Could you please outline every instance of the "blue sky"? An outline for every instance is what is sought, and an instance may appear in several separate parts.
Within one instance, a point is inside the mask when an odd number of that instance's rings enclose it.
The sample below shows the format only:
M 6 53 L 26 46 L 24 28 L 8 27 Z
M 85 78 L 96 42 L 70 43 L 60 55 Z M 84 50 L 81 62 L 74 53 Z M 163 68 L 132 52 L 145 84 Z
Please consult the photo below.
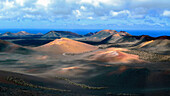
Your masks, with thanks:
M 0 29 L 7 28 L 45 28 L 66 29 L 109 29 L 139 29 L 170 30 L 170 0 L 0 0 Z

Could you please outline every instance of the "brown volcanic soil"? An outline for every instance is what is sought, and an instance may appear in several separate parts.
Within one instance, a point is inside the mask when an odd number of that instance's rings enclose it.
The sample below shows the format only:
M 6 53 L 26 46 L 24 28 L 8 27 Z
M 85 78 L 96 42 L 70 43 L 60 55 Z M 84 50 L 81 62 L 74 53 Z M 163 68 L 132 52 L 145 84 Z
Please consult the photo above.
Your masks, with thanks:
M 56 54 L 69 53 L 82 53 L 95 50 L 99 48 L 91 45 L 76 41 L 66 38 L 60 38 L 62 39 L 57 39 L 49 43 L 39 47 L 35 48 L 35 50 L 42 51 L 43 51 Z
M 91 57 L 88 59 L 92 60 L 104 62 L 119 63 L 131 63 L 136 62 L 140 63 L 141 62 L 145 62 L 141 60 L 140 60 L 138 55 L 137 55 L 128 54 L 120 51 L 128 51 L 127 49 L 119 48 L 109 48 L 104 50 L 98 51 L 93 53 Z

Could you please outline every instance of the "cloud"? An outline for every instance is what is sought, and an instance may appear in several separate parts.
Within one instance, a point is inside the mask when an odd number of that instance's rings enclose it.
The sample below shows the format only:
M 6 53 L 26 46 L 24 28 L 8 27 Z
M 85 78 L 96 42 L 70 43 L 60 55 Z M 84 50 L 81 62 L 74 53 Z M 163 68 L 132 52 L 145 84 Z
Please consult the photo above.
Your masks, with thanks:
M 80 17 L 81 16 L 81 12 L 78 10 L 73 10 L 73 13 L 76 17 Z
M 85 6 L 81 6 L 80 9 L 85 11 L 86 9 L 86 7 Z
M 77 3 L 82 4 L 86 4 L 93 5 L 95 7 L 100 7 L 102 5 L 113 6 L 111 7 L 116 6 L 114 7 L 118 6 L 117 7 L 124 3 L 125 2 L 122 2 L 126 0 L 81 0 Z
M 71 21 L 69 22 L 76 20 L 80 21 L 84 21 L 88 24 L 96 24 L 101 22 L 105 22 L 105 24 L 118 23 L 122 23 L 123 25 L 122 19 L 126 20 L 123 22 L 129 22 L 129 21 L 133 22 L 133 24 L 137 23 L 148 22 L 148 25 L 150 21 L 146 19 L 146 17 L 151 18 L 161 18 L 160 20 L 154 19 L 155 20 L 151 20 L 155 22 L 152 23 L 163 23 L 170 19 L 161 19 L 164 18 L 170 17 L 170 1 L 168 0 L 115 0 L 0 0 L 0 20 L 34 20 L 32 21 L 41 20 L 46 20 L 51 22 L 60 21 L 58 20 L 67 21 Z M 136 21 L 141 18 L 141 21 Z M 115 20 L 119 18 L 119 21 Z M 79 21 L 78 24 L 80 23 Z M 128 24 L 130 23 L 125 23 Z
M 88 19 L 95 19 L 92 17 L 88 17 Z
M 51 4 L 51 0 L 37 0 L 36 5 L 38 6 L 39 5 L 44 7 L 48 7 L 49 4 Z
M 145 16 L 143 15 L 150 15 L 149 12 L 152 9 L 157 11 L 161 10 L 157 8 L 165 8 L 162 6 L 165 6 L 170 9 L 170 7 L 166 5 L 170 4 L 170 2 L 167 2 L 167 0 L 158 1 L 150 0 L 0 0 L 0 6 L 2 7 L 0 10 L 1 11 L 0 14 L 1 18 L 6 18 L 7 12 L 9 16 L 10 15 L 14 15 L 12 14 L 17 13 L 19 14 L 15 14 L 16 16 L 7 17 L 10 19 L 17 19 L 13 17 L 19 17 L 22 19 L 27 16 L 24 15 L 35 15 L 35 18 L 37 15 L 37 19 L 39 19 L 39 15 L 41 15 L 42 19 L 48 19 L 67 18 L 72 18 L 76 17 L 78 18 L 83 15 L 82 14 L 90 14 L 89 13 L 94 16 L 88 16 L 88 17 L 93 17 L 101 18 L 104 16 L 109 15 L 112 17 L 121 16 L 119 15 L 129 18 L 130 13 L 131 14 L 130 18 L 141 18 Z M 165 13 L 162 15 L 166 15 L 166 10 Z M 160 14 L 158 11 L 156 14 Z M 88 18 L 86 17 L 85 17 L 83 18 Z M 84 15 L 85 16 L 88 15 Z
M 168 17 L 170 17 L 170 11 L 169 10 L 165 10 L 162 15 Z
M 112 10 L 110 12 L 111 16 L 115 17 L 118 16 L 126 16 L 130 15 L 130 11 L 126 10 L 121 10 L 123 11 L 116 12 Z
M 21 5 L 19 6 L 24 6 L 25 0 L 16 0 L 16 4 Z

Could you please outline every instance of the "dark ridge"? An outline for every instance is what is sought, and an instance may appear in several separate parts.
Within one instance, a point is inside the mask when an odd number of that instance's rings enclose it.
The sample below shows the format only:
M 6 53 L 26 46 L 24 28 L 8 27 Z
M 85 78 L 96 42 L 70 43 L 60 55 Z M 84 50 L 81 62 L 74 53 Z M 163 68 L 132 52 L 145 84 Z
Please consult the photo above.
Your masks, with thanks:
M 35 47 L 43 45 L 48 43 L 52 41 L 53 41 L 53 39 L 49 40 L 39 40 L 35 39 L 37 40 L 18 40 L 11 42 L 22 46 L 30 46 Z
M 124 37 L 116 41 L 117 42 L 119 43 L 124 42 L 132 42 L 136 40 L 136 37 L 132 36 L 124 36 Z
M 55 31 L 53 32 L 57 32 L 61 34 L 68 35 L 73 35 L 79 37 L 81 37 L 79 34 L 68 31 Z
M 90 32 L 84 35 L 84 36 L 88 37 L 89 36 L 95 35 L 97 33 Z
M 0 39 L 4 40 L 17 39 L 28 39 L 26 40 L 30 39 L 28 40 L 33 39 L 38 39 L 42 37 L 42 35 L 28 35 L 26 36 L 0 36 Z
M 108 43 L 108 42 L 112 37 L 112 35 L 111 35 L 105 39 L 101 41 L 88 41 L 80 40 L 76 40 L 78 41 L 89 44 L 93 45 L 97 45 L 104 44 Z
M 143 40 L 142 39 L 147 41 L 161 39 L 169 39 L 170 41 L 170 36 L 165 36 L 153 37 L 146 35 L 142 35 L 140 36 L 131 36 L 129 37 L 134 37 L 139 40 Z
M 155 38 L 147 35 L 142 35 L 140 39 L 143 40 L 147 41 L 154 40 L 155 40 Z
M 166 39 L 170 40 L 170 36 L 161 36 L 159 37 L 155 38 L 157 39 Z
M 108 37 L 100 42 L 100 44 L 104 44 L 108 43 L 108 41 L 114 36 L 112 35 Z

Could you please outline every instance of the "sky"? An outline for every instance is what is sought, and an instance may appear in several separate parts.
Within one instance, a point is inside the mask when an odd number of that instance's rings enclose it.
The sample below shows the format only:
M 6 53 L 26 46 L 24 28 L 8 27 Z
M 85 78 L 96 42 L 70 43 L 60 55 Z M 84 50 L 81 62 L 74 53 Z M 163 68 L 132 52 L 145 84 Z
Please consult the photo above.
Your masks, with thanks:
M 137 29 L 166 30 L 170 30 L 170 0 L 0 0 L 0 29 L 9 28 L 42 28 L 69 29 Z

